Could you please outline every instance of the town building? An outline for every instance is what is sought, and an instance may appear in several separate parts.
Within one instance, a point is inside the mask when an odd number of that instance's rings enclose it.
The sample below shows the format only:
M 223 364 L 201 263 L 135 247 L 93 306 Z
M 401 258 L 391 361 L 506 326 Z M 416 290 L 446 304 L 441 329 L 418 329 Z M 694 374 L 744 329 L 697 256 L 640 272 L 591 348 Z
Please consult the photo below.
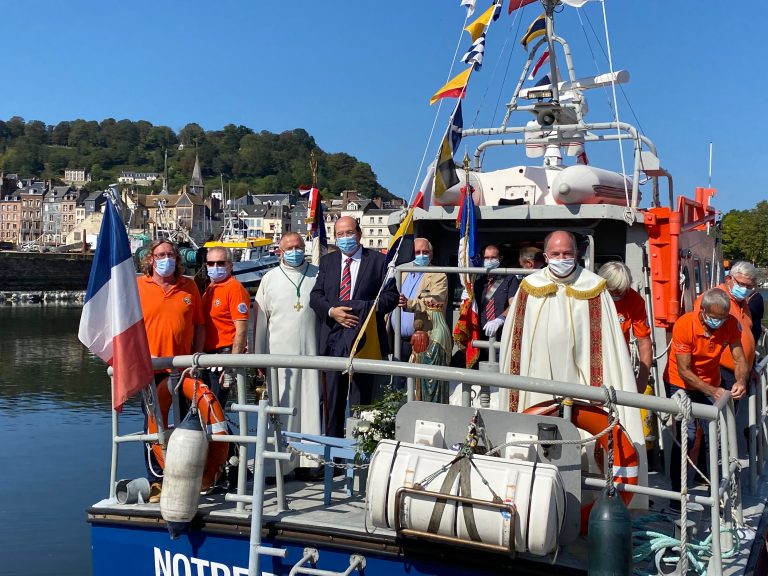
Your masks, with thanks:
M 71 186 L 79 187 L 91 181 L 91 175 L 81 168 L 76 168 L 72 169 L 68 168 L 64 170 L 63 182 Z
M 118 178 L 118 182 L 122 184 L 146 186 L 150 186 L 163 177 L 161 174 L 153 172 L 143 172 L 123 171 Z

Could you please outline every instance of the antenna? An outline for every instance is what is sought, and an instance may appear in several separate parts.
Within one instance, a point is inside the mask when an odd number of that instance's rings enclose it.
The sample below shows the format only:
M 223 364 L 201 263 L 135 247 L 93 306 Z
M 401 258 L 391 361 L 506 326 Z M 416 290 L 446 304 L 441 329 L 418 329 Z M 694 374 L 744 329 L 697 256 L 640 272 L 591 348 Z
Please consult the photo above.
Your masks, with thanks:
M 708 188 L 711 188 L 712 175 L 712 171 L 713 149 L 713 144 L 711 141 L 709 144 L 709 156 L 708 179 Z

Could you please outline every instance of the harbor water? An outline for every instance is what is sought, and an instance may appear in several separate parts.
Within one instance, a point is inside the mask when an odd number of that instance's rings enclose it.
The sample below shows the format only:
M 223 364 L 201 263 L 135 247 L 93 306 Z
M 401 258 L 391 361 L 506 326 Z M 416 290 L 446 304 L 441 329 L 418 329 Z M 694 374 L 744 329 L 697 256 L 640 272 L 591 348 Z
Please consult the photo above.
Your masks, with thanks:
M 81 308 L 60 306 L 20 306 L 0 305 L 0 477 L 0 556 L 0 576 L 87 576 L 91 575 L 89 526 L 86 521 L 86 508 L 108 495 L 111 421 L 111 399 L 105 364 L 88 353 L 78 340 L 77 334 Z M 143 457 L 139 447 L 127 447 L 121 452 L 120 471 L 126 478 L 144 475 Z M 131 431 L 139 429 L 143 421 L 138 401 L 134 399 L 125 407 L 121 427 Z
M 76 306 L 0 305 L 0 480 L 0 576 L 87 576 L 91 575 L 89 527 L 86 521 L 86 508 L 108 495 L 111 421 L 111 399 L 105 364 L 90 354 L 78 341 L 77 334 L 81 308 Z M 143 456 L 138 445 L 124 445 L 120 452 L 119 477 L 133 478 L 144 474 Z M 121 420 L 121 432 L 140 430 L 143 420 L 138 399 L 134 398 L 125 406 Z

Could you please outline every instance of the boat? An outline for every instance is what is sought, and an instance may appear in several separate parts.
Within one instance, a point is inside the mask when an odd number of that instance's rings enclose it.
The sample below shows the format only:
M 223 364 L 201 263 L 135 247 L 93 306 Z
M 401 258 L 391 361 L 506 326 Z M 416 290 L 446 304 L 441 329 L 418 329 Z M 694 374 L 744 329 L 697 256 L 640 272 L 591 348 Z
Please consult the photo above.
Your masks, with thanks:
M 274 253 L 272 240 L 265 238 L 237 237 L 225 236 L 218 240 L 214 240 L 204 243 L 203 248 L 208 249 L 216 247 L 230 249 L 233 255 L 233 276 L 248 289 L 255 289 L 268 271 L 278 265 L 281 259 Z
M 272 355 L 186 356 L 153 360 L 157 368 L 177 367 L 192 371 L 212 365 L 230 367 L 236 371 L 237 399 L 229 408 L 236 420 L 237 434 L 210 436 L 209 442 L 237 442 L 240 463 L 235 488 L 194 497 L 188 532 L 171 536 L 160 505 L 116 500 L 118 450 L 124 443 L 158 439 L 157 435 L 120 431 L 118 414 L 113 412 L 113 454 L 108 495 L 88 509 L 94 576 L 152 573 L 156 575 L 375 575 L 588 574 L 590 557 L 610 556 L 614 550 L 590 541 L 583 514 L 589 515 L 590 499 L 607 485 L 605 475 L 583 469 L 582 434 L 573 421 L 550 412 L 521 414 L 489 409 L 483 391 L 491 387 L 527 390 L 542 389 L 581 402 L 571 415 L 586 418 L 580 428 L 595 436 L 606 423 L 598 415 L 618 405 L 652 410 L 660 430 L 657 448 L 670 448 L 670 419 L 697 417 L 708 421 L 711 436 L 709 485 L 691 490 L 684 516 L 671 514 L 668 503 L 683 497 L 671 489 L 662 464 L 650 472 L 647 484 L 631 474 L 633 461 L 619 458 L 614 463 L 623 473 L 606 479 L 622 496 L 647 495 L 654 501 L 649 510 L 632 510 L 634 565 L 614 573 L 671 574 L 678 570 L 730 576 L 768 574 L 766 485 L 768 359 L 757 365 L 758 381 L 742 404 L 748 406 L 748 452 L 740 452 L 734 408 L 728 394 L 715 406 L 694 404 L 689 412 L 664 394 L 662 377 L 674 322 L 705 289 L 716 286 L 724 277 L 712 188 L 697 188 L 692 198 L 673 195 L 672 176 L 662 166 L 653 141 L 625 121 L 587 122 L 584 92 L 590 88 L 629 80 L 621 70 L 585 79 L 576 76 L 566 41 L 552 32 L 560 0 L 545 0 L 547 36 L 532 44 L 501 126 L 462 130 L 462 140 L 479 139 L 472 161 L 455 169 L 455 181 L 425 207 L 411 210 L 390 222 L 395 227 L 411 216 L 415 234 L 431 239 L 436 251 L 431 270 L 449 273 L 452 314 L 459 307 L 460 274 L 488 272 L 475 266 L 457 267 L 458 233 L 454 227 L 463 194 L 472 194 L 479 244 L 502 239 L 512 252 L 530 243 L 539 245 L 551 230 L 568 229 L 579 237 L 584 267 L 594 270 L 605 261 L 620 259 L 631 268 L 637 289 L 646 296 L 656 360 L 653 370 L 654 395 L 617 391 L 614 397 L 600 388 L 500 374 L 492 341 L 486 370 L 425 366 L 391 361 Z M 430 377 L 456 384 L 458 406 L 414 401 L 411 383 L 406 402 L 396 414 L 395 438 L 382 440 L 367 462 L 356 457 L 354 440 L 295 436 L 268 425 L 272 417 L 290 412 L 248 392 L 247 370 L 281 368 L 363 371 L 380 376 Z M 587 147 L 621 139 L 633 145 L 633 172 L 627 175 L 577 161 Z M 306 454 L 326 464 L 323 482 L 305 482 L 276 475 L 274 487 L 265 485 L 266 470 L 299 454 Z M 486 155 L 512 146 L 544 163 L 485 170 Z M 524 83 L 544 47 L 550 51 L 551 84 L 525 89 Z M 565 55 L 567 76 L 559 78 L 555 54 Z M 526 274 L 525 270 L 509 267 L 493 271 L 499 274 Z M 459 482 L 471 489 L 471 496 L 456 493 Z M 525 120 L 514 126 L 511 116 L 519 111 Z M 334 477 L 331 467 L 342 465 L 344 476 Z M 266 387 L 277 398 L 275 382 Z M 484 448 L 469 455 L 467 446 Z M 641 186 L 649 190 L 642 204 Z

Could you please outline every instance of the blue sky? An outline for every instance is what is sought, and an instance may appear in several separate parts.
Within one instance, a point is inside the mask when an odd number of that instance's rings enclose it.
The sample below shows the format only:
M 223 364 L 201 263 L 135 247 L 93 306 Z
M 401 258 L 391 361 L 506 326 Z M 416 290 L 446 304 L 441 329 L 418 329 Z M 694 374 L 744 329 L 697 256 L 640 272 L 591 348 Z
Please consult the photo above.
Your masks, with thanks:
M 141 119 L 179 129 L 191 121 L 213 130 L 230 123 L 276 132 L 304 127 L 326 152 L 346 152 L 371 165 L 384 187 L 407 199 L 424 174 L 419 172 L 423 155 L 433 158 L 448 120 L 451 101 L 429 107 L 429 98 L 448 78 L 457 45 L 460 57 L 469 45 L 468 33 L 461 34 L 465 13 L 458 0 L 322 1 L 166 0 L 118 2 L 99 0 L 5 0 L 2 4 L 6 30 L 1 69 L 7 84 L 0 99 L 0 118 L 19 116 L 54 124 L 62 120 Z M 619 91 L 619 119 L 638 125 L 656 143 L 663 166 L 673 174 L 676 192 L 692 195 L 694 186 L 707 186 L 709 142 L 714 142 L 713 186 L 719 189 L 714 203 L 722 210 L 750 208 L 768 196 L 768 184 L 755 176 L 768 160 L 762 137 L 768 126 L 763 106 L 766 93 L 765 47 L 760 42 L 768 12 L 765 2 L 737 3 L 709 0 L 605 0 L 614 68 L 629 70 L 633 80 L 623 87 L 632 109 Z M 490 29 L 484 67 L 472 77 L 463 109 L 466 127 L 478 113 L 479 124 L 501 121 L 496 103 L 508 101 L 526 58 L 518 37 L 541 10 L 536 2 L 507 17 L 506 0 L 502 16 Z M 580 12 L 566 6 L 556 20 L 556 30 L 571 43 L 578 77 L 607 71 L 601 3 L 593 1 Z M 590 121 L 606 120 L 610 94 L 601 90 L 589 92 Z M 618 149 L 588 150 L 590 160 L 617 169 Z M 489 159 L 488 167 L 525 163 L 522 157 L 505 148 L 502 156 Z M 478 16 L 492 1 L 478 0 Z

